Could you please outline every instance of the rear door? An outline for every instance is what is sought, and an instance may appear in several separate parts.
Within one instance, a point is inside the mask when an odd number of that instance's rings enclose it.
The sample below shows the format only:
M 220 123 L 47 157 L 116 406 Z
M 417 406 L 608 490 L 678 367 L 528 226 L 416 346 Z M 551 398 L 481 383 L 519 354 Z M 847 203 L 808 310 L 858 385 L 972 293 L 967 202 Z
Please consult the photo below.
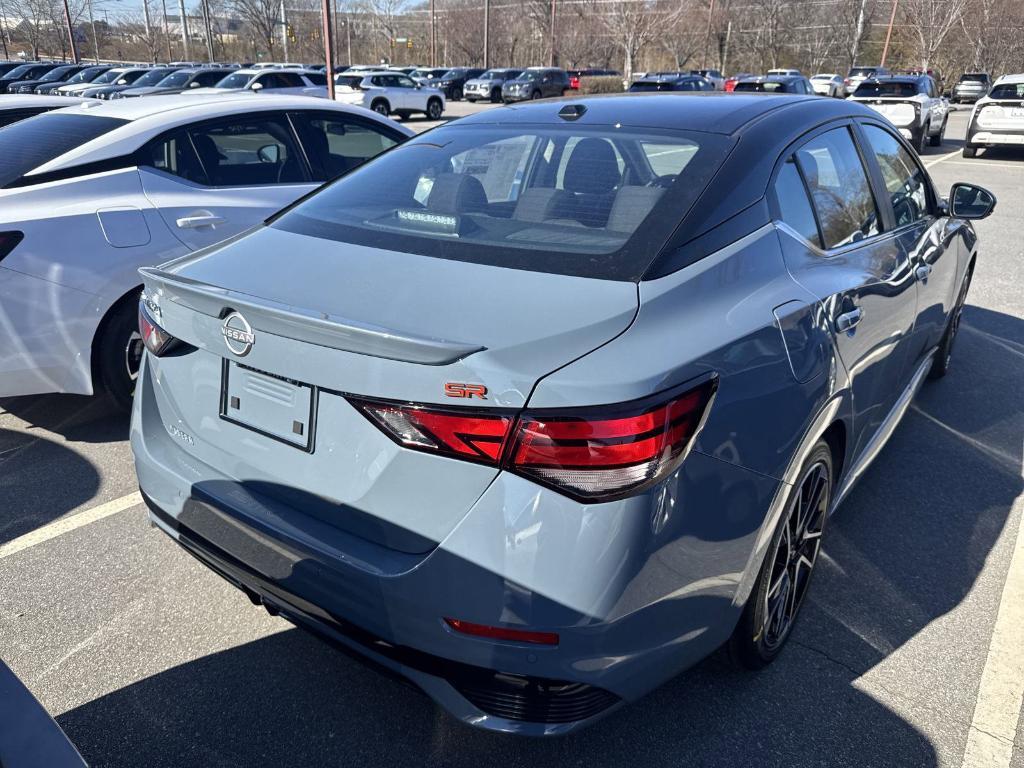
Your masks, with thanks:
M 197 124 L 172 131 L 152 141 L 143 151 L 139 169 L 146 197 L 157 207 L 168 227 L 188 248 L 197 249 L 211 245 L 257 224 L 316 186 L 287 118 L 281 113 L 258 113 Z
M 850 378 L 853 393 L 855 444 L 858 451 L 878 428 L 905 386 L 907 345 L 916 315 L 915 281 L 910 261 L 898 238 L 885 230 L 868 176 L 848 125 L 824 130 L 802 144 L 780 167 L 774 187 L 776 217 L 786 225 L 779 236 L 791 275 L 819 299 L 832 322 L 836 346 Z

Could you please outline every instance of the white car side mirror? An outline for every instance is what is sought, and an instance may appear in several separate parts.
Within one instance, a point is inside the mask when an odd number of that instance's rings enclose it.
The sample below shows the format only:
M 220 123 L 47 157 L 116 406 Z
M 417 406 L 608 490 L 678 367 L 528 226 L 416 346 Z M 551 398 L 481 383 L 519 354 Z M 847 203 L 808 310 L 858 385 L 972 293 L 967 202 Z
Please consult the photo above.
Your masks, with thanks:
M 251 85 L 250 88 L 252 91 L 257 92 L 263 89 L 263 87 L 262 83 L 256 82 Z

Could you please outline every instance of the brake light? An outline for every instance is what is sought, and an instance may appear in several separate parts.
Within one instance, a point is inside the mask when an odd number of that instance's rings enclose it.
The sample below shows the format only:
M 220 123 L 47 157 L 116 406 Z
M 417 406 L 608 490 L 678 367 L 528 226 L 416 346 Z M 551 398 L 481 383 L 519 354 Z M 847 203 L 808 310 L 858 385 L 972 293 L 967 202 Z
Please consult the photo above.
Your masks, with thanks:
M 23 240 L 23 233 L 16 231 L 9 231 L 7 232 L 0 232 L 0 262 Z
M 573 89 L 578 89 L 580 82 L 580 78 L 577 76 L 570 76 L 570 87 Z
M 558 633 L 515 629 L 485 625 L 445 617 L 444 621 L 455 631 L 465 634 L 483 638 L 544 645 L 557 645 L 559 641 Z
M 150 353 L 157 357 L 165 354 L 177 345 L 178 339 L 172 336 L 159 326 L 150 313 L 144 302 L 140 302 L 138 319 L 139 323 L 139 331 L 145 346 Z
M 517 418 L 507 413 L 485 410 L 427 408 L 422 406 L 349 399 L 352 404 L 394 441 L 404 447 L 502 467 L 583 502 L 605 502 L 636 493 L 664 479 L 682 463 L 707 412 L 717 386 L 717 378 L 711 377 L 694 387 L 669 392 L 644 400 L 612 406 L 554 411 L 525 411 Z

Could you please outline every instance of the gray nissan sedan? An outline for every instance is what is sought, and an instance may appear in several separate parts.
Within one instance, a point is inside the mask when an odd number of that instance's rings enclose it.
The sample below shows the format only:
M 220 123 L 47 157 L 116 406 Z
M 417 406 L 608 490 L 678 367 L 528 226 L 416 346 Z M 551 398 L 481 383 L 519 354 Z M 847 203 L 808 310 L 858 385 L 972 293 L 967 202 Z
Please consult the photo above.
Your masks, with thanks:
M 979 248 L 970 220 L 988 216 L 996 200 L 982 188 L 960 183 L 942 198 L 912 148 L 883 117 L 858 103 L 799 96 L 630 94 L 508 106 L 464 118 L 388 151 L 229 242 L 144 271 L 139 328 L 147 349 L 135 399 L 131 439 L 142 491 L 157 526 L 255 602 L 413 681 L 456 717 L 480 728 L 535 735 L 564 733 L 586 725 L 650 691 L 725 643 L 739 664 L 756 669 L 774 660 L 789 637 L 819 556 L 829 517 L 890 436 L 925 378 L 946 373 Z

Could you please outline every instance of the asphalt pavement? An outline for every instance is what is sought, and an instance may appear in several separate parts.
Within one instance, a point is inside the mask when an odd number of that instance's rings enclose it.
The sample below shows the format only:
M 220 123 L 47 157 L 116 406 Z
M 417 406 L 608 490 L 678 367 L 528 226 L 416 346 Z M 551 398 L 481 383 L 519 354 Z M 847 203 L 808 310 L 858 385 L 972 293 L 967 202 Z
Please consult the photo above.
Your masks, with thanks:
M 952 114 L 944 147 L 928 149 L 925 159 L 940 188 L 968 180 L 990 188 L 1000 200 L 994 216 L 979 223 L 980 257 L 950 375 L 925 386 L 892 439 L 830 523 L 822 563 L 790 645 L 774 665 L 757 674 L 735 670 L 719 653 L 584 733 L 556 740 L 524 740 L 478 732 L 455 722 L 417 691 L 375 672 L 280 619 L 272 618 L 150 526 L 135 491 L 126 417 L 96 399 L 56 395 L 0 400 L 0 654 L 63 727 L 91 765 L 100 766 L 556 766 L 993 766 L 968 742 L 992 734 L 1016 768 L 1024 768 L 1024 726 L 1019 712 L 993 709 L 991 696 L 1013 689 L 1016 680 L 991 675 L 1020 661 L 1021 646 L 1005 646 L 1007 578 L 1021 525 L 1024 449 L 1024 152 L 988 152 L 973 161 L 959 157 L 967 112 Z

